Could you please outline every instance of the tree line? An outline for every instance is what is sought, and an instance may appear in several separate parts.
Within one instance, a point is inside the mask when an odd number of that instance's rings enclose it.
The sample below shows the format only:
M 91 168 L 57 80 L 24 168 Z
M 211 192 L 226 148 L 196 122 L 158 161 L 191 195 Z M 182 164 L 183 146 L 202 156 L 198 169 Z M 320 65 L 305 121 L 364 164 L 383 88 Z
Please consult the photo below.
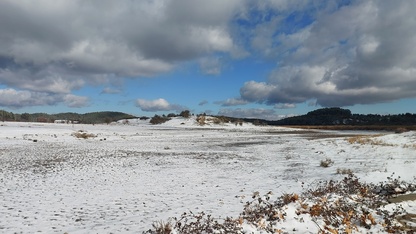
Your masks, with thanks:
M 23 113 L 21 114 L 0 110 L 0 120 L 4 122 L 5 121 L 30 122 L 37 122 L 52 123 L 56 120 L 64 120 L 70 122 L 74 122 L 88 124 L 110 123 L 122 119 L 127 119 L 138 118 L 132 115 L 120 112 L 107 111 L 99 112 L 94 112 L 82 114 L 70 112 L 64 113 L 53 114 L 41 113 Z
M 291 117 L 276 121 L 272 121 L 268 124 L 277 125 L 416 125 L 416 114 L 407 113 L 403 114 L 388 115 L 370 114 L 352 114 L 350 110 L 346 109 L 338 108 L 323 108 L 309 112 L 305 115 Z

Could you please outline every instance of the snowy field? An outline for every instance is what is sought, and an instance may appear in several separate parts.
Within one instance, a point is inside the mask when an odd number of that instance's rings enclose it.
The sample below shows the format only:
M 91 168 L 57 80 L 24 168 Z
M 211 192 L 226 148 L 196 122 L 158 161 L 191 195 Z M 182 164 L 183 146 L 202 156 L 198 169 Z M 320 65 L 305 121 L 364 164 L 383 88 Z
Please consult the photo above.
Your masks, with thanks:
M 271 191 L 276 197 L 286 193 L 298 193 L 320 180 L 342 179 L 345 175 L 336 174 L 339 169 L 349 169 L 363 181 L 377 183 L 393 175 L 407 181 L 414 181 L 416 174 L 416 132 L 408 132 L 399 134 L 384 132 L 298 130 L 278 127 L 256 127 L 245 123 L 241 126 L 229 125 L 214 125 L 196 126 L 194 119 L 177 118 L 161 125 L 150 125 L 143 121 L 132 121 L 128 124 L 116 123 L 108 125 L 83 125 L 3 122 L 0 127 L 0 233 L 136 233 L 150 229 L 154 221 L 166 220 L 170 217 L 177 217 L 188 211 L 198 212 L 203 211 L 217 217 L 237 217 L 242 212 L 244 203 L 256 192 L 263 195 Z M 353 135 L 372 135 L 366 144 L 348 141 Z M 297 233 L 318 232 L 316 225 L 305 224 Z M 405 205 L 411 212 L 416 213 L 416 202 L 408 201 Z M 328 167 L 320 166 L 321 161 L 329 159 L 334 163 Z M 82 133 L 95 135 L 86 139 L 74 136 Z M 286 230 L 290 232 L 293 228 L 289 222 Z

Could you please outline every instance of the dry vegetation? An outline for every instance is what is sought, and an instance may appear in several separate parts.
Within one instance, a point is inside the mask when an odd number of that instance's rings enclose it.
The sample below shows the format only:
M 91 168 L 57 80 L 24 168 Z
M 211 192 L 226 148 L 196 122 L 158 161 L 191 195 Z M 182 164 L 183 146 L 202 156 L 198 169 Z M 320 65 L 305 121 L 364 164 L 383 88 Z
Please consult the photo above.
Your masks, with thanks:
M 353 174 L 353 171 L 351 169 L 343 168 L 337 168 L 337 169 L 336 173 L 339 174 L 345 175 L 349 175 Z
M 91 133 L 84 132 L 83 130 L 80 130 L 74 133 L 72 133 L 72 137 L 73 136 L 77 138 L 87 139 L 90 138 L 94 138 L 97 136 Z
M 320 166 L 326 168 L 332 166 L 334 163 L 334 161 L 328 158 L 324 160 L 323 159 L 320 163 Z
M 242 224 L 248 224 L 265 233 L 286 233 L 288 230 L 281 229 L 281 225 L 287 218 L 287 206 L 296 206 L 296 215 L 305 222 L 313 222 L 318 228 L 320 233 L 351 233 L 369 229 L 375 227 L 388 233 L 415 233 L 415 226 L 410 226 L 407 222 L 416 216 L 408 213 L 400 206 L 390 212 L 383 209 L 384 205 L 388 204 L 388 198 L 398 193 L 412 192 L 416 191 L 416 185 L 388 177 L 388 180 L 377 185 L 360 182 L 351 172 L 342 181 L 319 182 L 301 194 L 284 194 L 272 202 L 270 192 L 263 197 L 257 192 L 253 194 L 252 199 L 245 204 L 244 209 L 238 218 L 226 218 L 221 221 L 203 212 L 198 214 L 185 213 L 179 218 L 174 218 L 166 222 L 155 222 L 153 228 L 144 233 L 170 233 L 174 230 L 178 233 L 243 233 Z M 307 216 L 311 218 L 303 220 Z
M 383 135 L 370 135 L 372 136 L 364 135 L 358 135 L 360 136 L 356 136 L 347 138 L 347 141 L 351 144 L 369 145 L 386 146 L 394 146 L 394 144 L 390 144 L 382 141 L 383 140 L 377 139 L 373 139 L 376 137 L 381 136 Z
M 411 148 L 416 149 L 416 143 L 414 144 L 405 144 L 404 143 L 403 148 Z

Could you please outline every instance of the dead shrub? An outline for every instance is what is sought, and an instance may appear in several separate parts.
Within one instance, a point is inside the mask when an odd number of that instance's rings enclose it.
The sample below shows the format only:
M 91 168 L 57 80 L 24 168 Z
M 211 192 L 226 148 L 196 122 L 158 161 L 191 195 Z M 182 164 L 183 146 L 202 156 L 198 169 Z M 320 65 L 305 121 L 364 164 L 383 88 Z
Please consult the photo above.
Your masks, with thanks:
M 295 193 L 289 194 L 285 193 L 287 194 L 283 194 L 282 196 L 282 200 L 284 204 L 288 204 L 292 202 L 294 202 L 298 200 L 299 200 L 299 195 Z
M 400 193 L 415 192 L 416 188 L 415 184 L 388 177 L 388 181 L 383 182 L 378 185 L 360 182 L 355 175 L 350 174 L 339 181 L 320 181 L 309 186 L 311 187 L 299 195 L 295 194 L 284 194 L 273 201 L 270 198 L 271 192 L 263 196 L 256 192 L 252 195 L 252 200 L 246 202 L 243 211 L 237 219 L 226 217 L 222 222 L 203 212 L 197 214 L 185 213 L 179 218 L 172 218 L 174 222 L 170 225 L 160 222 L 153 225 L 154 229 L 146 232 L 151 234 L 162 233 L 243 233 L 242 224 L 248 224 L 262 233 L 282 233 L 281 225 L 287 218 L 287 205 L 291 203 L 297 203 L 296 215 L 309 215 L 320 230 L 320 233 L 357 233 L 359 227 L 369 229 L 376 225 L 380 225 L 387 233 L 414 233 L 414 227 L 405 222 L 413 219 L 415 215 L 407 214 L 401 205 L 390 211 L 383 208 L 388 202 L 388 198 L 397 193 L 400 188 Z
M 155 115 L 155 116 L 151 118 L 150 123 L 154 125 L 159 124 L 165 123 L 166 122 L 170 120 L 170 118 L 165 116 L 163 116 Z
M 206 124 L 206 117 L 203 115 L 199 115 L 196 120 L 198 124 L 202 126 Z
M 172 230 L 173 232 L 172 223 L 171 225 L 170 221 L 166 222 L 161 221 L 157 221 L 152 224 L 153 228 L 153 230 L 148 232 L 148 233 L 155 234 L 171 234 Z
M 353 174 L 353 171 L 351 169 L 343 168 L 337 168 L 336 174 L 347 175 Z
M 219 118 L 213 118 L 212 120 L 214 124 L 218 124 L 217 125 L 225 123 Z
M 72 137 L 73 136 L 77 138 L 81 138 L 84 139 L 93 138 L 97 136 L 91 133 L 88 133 L 81 130 L 77 131 L 79 132 L 72 133 Z
M 405 144 L 404 143 L 403 148 L 411 148 L 416 149 L 416 143 L 414 144 Z
M 324 160 L 321 160 L 320 165 L 322 167 L 326 168 L 331 166 L 335 163 L 330 159 L 328 158 Z
M 172 225 L 170 222 L 166 223 L 160 222 L 153 224 L 153 230 L 149 230 L 143 233 L 150 234 L 166 234 L 170 233 L 174 230 L 178 233 L 229 233 L 234 234 L 241 233 L 241 229 L 242 229 L 239 225 L 239 220 L 229 218 L 225 218 L 222 223 L 218 219 L 214 219 L 211 215 L 208 215 L 203 212 L 196 214 L 190 212 L 188 213 L 183 213 L 180 218 L 172 218 Z

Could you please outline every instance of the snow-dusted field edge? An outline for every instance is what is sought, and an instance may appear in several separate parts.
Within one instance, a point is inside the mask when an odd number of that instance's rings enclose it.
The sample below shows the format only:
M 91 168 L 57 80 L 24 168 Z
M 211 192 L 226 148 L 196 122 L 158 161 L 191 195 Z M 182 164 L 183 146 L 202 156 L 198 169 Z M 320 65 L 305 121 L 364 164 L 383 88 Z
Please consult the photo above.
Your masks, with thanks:
M 374 134 L 369 132 L 304 131 L 277 127 L 265 127 L 225 125 L 196 126 L 194 119 L 177 118 L 161 125 L 153 126 L 140 121 L 130 121 L 130 124 L 92 125 L 17 123 L 0 123 L 0 233 L 38 233 L 136 233 L 150 229 L 153 221 L 164 220 L 190 210 L 195 212 L 204 211 L 217 217 L 238 216 L 243 208 L 243 204 L 255 191 L 264 194 L 271 191 L 277 196 L 287 193 L 300 192 L 305 187 L 319 180 L 340 179 L 344 176 L 336 173 L 337 169 L 351 169 L 361 180 L 369 182 L 381 182 L 393 174 L 411 182 L 416 175 L 416 132 L 409 132 L 400 134 L 388 133 L 372 138 L 376 144 L 351 144 L 345 139 L 355 134 Z M 77 138 L 72 135 L 81 130 L 97 137 L 87 139 Z M 330 158 L 335 163 L 329 168 L 320 167 L 320 161 Z M 312 233 L 316 228 L 305 226 Z M 409 205 L 416 209 L 414 202 Z

